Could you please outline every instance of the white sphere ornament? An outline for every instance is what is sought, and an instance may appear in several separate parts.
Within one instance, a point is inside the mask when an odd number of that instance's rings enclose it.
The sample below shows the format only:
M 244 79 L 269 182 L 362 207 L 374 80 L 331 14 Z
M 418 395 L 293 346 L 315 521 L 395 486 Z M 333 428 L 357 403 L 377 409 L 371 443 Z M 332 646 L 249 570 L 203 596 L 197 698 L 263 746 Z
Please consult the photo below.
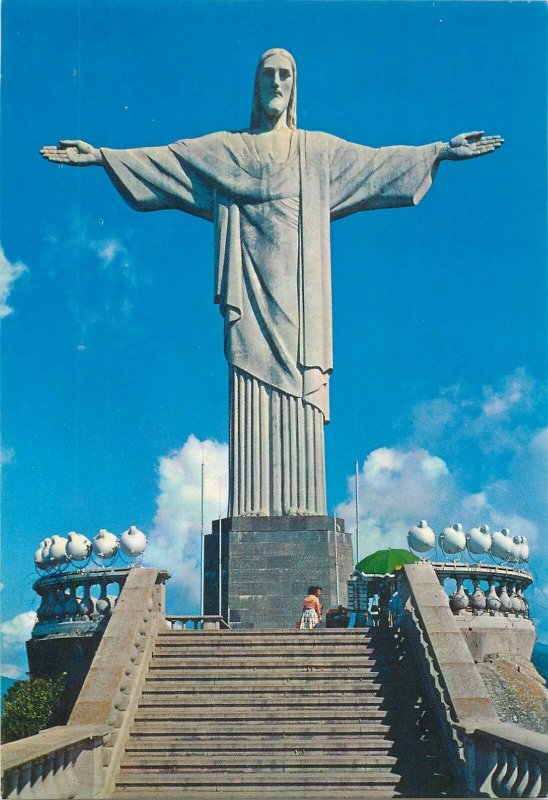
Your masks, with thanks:
M 526 537 L 520 536 L 515 536 L 513 539 L 513 546 L 510 560 L 515 563 L 522 563 L 528 561 L 529 555 L 529 548 Z
M 483 525 L 480 527 L 473 527 L 468 533 L 466 537 L 467 547 L 468 551 L 473 554 L 480 555 L 487 553 L 490 549 L 492 542 L 491 536 L 489 532 L 489 526 Z
M 41 567 L 43 566 L 43 558 L 42 560 L 43 549 L 45 545 L 45 541 L 41 541 L 39 548 L 36 551 L 34 555 L 34 562 L 36 566 Z
M 54 535 L 50 546 L 49 553 L 50 560 L 51 560 L 58 564 L 66 562 L 67 558 L 66 551 L 66 547 L 68 540 L 64 537 L 58 535 Z
M 54 565 L 53 559 L 50 559 L 50 548 L 52 543 L 52 539 L 47 536 L 43 543 L 42 553 L 41 558 L 41 567 L 44 569 L 51 569 Z
M 513 563 L 517 563 L 520 562 L 522 537 L 518 536 L 514 536 L 512 539 L 512 546 L 510 554 L 508 560 Z
M 418 525 L 414 526 L 409 530 L 407 535 L 409 547 L 417 552 L 426 552 L 434 547 L 436 539 L 434 531 L 429 527 L 426 520 L 421 520 Z
M 120 536 L 120 548 L 125 556 L 134 558 L 139 556 L 144 552 L 147 542 L 146 535 L 135 526 L 133 525 Z
M 92 544 L 93 552 L 99 559 L 109 559 L 115 555 L 119 547 L 119 541 L 115 535 L 102 528 L 94 538 Z
M 79 561 L 85 560 L 89 555 L 91 551 L 91 542 L 87 537 L 81 534 L 71 531 L 68 535 L 68 541 L 66 547 L 66 551 L 67 555 L 70 560 Z
M 466 538 L 461 524 L 458 523 L 450 527 L 446 527 L 439 536 L 439 544 L 444 553 L 452 555 L 456 554 L 464 550 L 466 546 Z
M 491 554 L 497 558 L 505 561 L 512 558 L 514 543 L 509 530 L 505 528 L 500 531 L 495 531 L 492 536 Z

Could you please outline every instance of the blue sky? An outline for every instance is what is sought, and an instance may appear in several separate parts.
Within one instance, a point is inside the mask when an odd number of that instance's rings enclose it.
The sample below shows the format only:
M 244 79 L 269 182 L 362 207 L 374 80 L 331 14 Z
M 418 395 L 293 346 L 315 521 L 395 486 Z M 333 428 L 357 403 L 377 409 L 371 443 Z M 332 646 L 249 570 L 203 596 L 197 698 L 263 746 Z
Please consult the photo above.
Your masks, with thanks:
M 73 169 L 47 164 L 37 150 L 62 138 L 81 138 L 101 147 L 154 145 L 248 124 L 255 63 L 263 50 L 277 45 L 292 50 L 298 63 L 298 127 L 326 131 L 366 145 L 424 144 L 478 128 L 505 136 L 505 146 L 492 156 L 468 163 L 442 163 L 432 190 L 418 208 L 357 214 L 332 225 L 335 361 L 332 385 L 332 422 L 326 432 L 329 510 L 338 509 L 354 527 L 351 477 L 356 458 L 360 466 L 362 554 L 380 545 L 403 543 L 408 527 L 425 516 L 437 531 L 450 523 L 505 525 L 532 540 L 532 571 L 540 577 L 545 563 L 546 397 L 545 8 L 544 3 L 455 2 L 191 2 L 3 0 L 2 173 L 2 391 L 4 675 L 24 671 L 21 642 L 27 635 L 35 607 L 33 554 L 41 538 L 75 529 L 92 537 L 102 526 L 118 533 L 134 522 L 151 537 L 150 560 L 174 568 L 167 606 L 174 614 L 196 609 L 200 459 L 205 442 L 207 519 L 217 516 L 226 468 L 227 384 L 220 315 L 213 303 L 213 248 L 211 224 L 173 211 L 137 215 L 118 197 L 101 169 Z M 548 590 L 540 579 L 533 603 L 541 637 L 548 642 Z

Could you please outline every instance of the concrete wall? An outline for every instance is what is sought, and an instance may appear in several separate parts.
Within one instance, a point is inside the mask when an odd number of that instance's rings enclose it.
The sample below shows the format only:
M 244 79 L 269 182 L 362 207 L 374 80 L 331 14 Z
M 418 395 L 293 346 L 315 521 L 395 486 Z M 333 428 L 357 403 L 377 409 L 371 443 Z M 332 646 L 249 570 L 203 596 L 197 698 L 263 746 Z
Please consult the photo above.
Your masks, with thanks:
M 524 618 L 482 615 L 474 616 L 466 614 L 454 617 L 463 635 L 475 662 L 480 662 L 490 655 L 499 655 L 505 657 L 513 657 L 530 660 L 536 639 L 536 633 L 532 621 Z

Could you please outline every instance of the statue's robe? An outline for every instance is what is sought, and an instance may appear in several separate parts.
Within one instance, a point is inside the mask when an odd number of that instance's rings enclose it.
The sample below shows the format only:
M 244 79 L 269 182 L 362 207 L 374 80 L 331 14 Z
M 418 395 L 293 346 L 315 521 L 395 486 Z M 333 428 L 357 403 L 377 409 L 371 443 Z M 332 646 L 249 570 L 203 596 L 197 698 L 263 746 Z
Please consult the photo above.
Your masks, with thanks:
M 230 416 L 229 515 L 325 514 L 325 476 L 323 426 L 329 419 L 329 377 L 333 367 L 332 342 L 330 252 L 330 221 L 363 210 L 417 205 L 432 184 L 441 143 L 417 147 L 398 146 L 376 149 L 354 144 L 324 133 L 293 131 L 286 162 L 261 162 L 252 132 L 221 132 L 167 146 L 126 150 L 102 149 L 106 171 L 126 201 L 137 210 L 179 209 L 215 223 L 215 298 L 225 319 L 225 353 L 230 369 Z

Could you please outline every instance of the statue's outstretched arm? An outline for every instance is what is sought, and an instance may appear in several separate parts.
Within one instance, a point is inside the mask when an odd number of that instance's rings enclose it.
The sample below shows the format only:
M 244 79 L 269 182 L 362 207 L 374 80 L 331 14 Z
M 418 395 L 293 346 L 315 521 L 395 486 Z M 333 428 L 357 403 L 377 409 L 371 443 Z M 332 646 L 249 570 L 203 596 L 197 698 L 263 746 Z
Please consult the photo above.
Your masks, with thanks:
M 495 151 L 504 143 L 504 139 L 498 135 L 488 136 L 484 136 L 484 131 L 476 131 L 467 133 L 460 134 L 454 137 L 443 147 L 438 155 L 438 160 L 463 160 L 483 156 Z
M 100 150 L 92 145 L 80 140 L 61 140 L 58 146 L 45 146 L 41 148 L 40 153 L 47 160 L 56 163 L 66 164 L 72 166 L 102 166 L 104 162 L 103 157 Z

